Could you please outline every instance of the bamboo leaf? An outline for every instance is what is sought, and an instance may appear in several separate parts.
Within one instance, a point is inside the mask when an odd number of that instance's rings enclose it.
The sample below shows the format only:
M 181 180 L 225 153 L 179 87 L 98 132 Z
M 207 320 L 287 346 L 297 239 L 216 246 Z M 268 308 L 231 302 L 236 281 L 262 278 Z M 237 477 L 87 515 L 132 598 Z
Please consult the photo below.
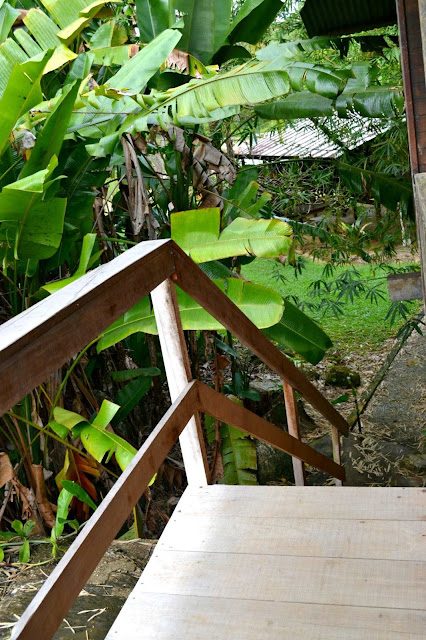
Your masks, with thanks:
M 149 367 L 145 368 L 142 368 L 111 372 L 111 378 L 116 381 L 121 382 L 125 382 L 136 378 L 143 377 L 152 377 L 156 376 L 161 375 L 161 371 L 156 367 Z

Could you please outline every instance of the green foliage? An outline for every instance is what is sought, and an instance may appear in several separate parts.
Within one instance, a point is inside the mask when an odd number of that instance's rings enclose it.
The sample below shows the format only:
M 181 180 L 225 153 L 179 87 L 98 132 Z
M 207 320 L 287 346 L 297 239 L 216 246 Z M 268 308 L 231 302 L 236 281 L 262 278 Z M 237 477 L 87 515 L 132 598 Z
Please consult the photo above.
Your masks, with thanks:
M 257 468 L 257 460 L 255 443 L 250 437 L 234 427 L 225 423 L 220 423 L 220 438 L 221 436 L 220 448 L 223 464 L 223 476 L 220 480 L 221 483 L 235 485 L 258 485 L 256 474 Z M 206 414 L 205 420 L 208 440 L 212 444 L 215 439 L 215 420 Z M 237 404 L 242 404 L 241 400 L 232 395 L 228 397 Z
M 172 237 L 188 254 L 196 263 L 205 262 L 243 255 L 270 258 L 287 254 L 291 244 L 291 227 L 286 223 L 276 220 L 249 220 L 242 218 L 237 218 L 220 233 L 221 216 L 220 209 L 204 209 L 175 213 L 171 217 L 171 225 Z
M 147 43 L 164 31 L 170 26 L 169 21 L 169 0 L 135 0 L 137 15 L 137 20 L 140 33 L 141 41 Z
M 272 43 L 250 58 L 261 37 L 287 39 L 292 28 L 305 37 L 299 20 L 284 13 L 266 37 L 265 32 L 283 5 L 280 0 L 135 0 L 140 39 L 135 36 L 134 4 L 108 3 L 106 20 L 99 12 L 106 2 L 41 0 L 42 8 L 28 0 L 24 26 L 10 31 L 17 13 L 12 4 L 0 3 L 0 253 L 3 264 L 1 322 L 84 274 L 100 260 L 107 262 L 141 239 L 173 236 L 238 307 L 280 344 L 317 363 L 331 343 L 323 331 L 295 306 L 281 298 L 289 292 L 246 282 L 235 273 L 254 256 L 273 257 L 286 254 L 297 271 L 301 265 L 290 246 L 291 225 L 298 239 L 309 229 L 272 218 L 277 205 L 290 208 L 311 196 L 301 186 L 306 177 L 294 181 L 291 189 L 263 190 L 254 169 L 237 172 L 218 150 L 235 137 L 226 119 L 242 117 L 234 122 L 238 136 L 254 135 L 258 116 L 275 120 L 356 113 L 392 118 L 396 132 L 402 109 L 397 49 L 387 36 L 370 39 L 317 39 L 288 44 Z M 50 434 L 66 443 L 78 437 L 94 460 L 81 466 L 98 477 L 97 463 L 107 463 L 113 455 L 123 470 L 137 451 L 127 441 L 107 429 L 110 422 L 121 429 L 140 400 L 151 390 L 153 377 L 160 374 L 155 346 L 149 353 L 141 332 L 155 335 L 157 326 L 147 297 L 102 334 L 95 354 L 90 345 L 64 369 L 55 398 L 48 397 L 48 386 L 32 398 L 28 396 L 16 410 L 25 447 L 15 435 L 7 441 L 16 449 L 14 463 L 33 455 L 34 462 L 48 464 L 48 450 L 43 451 L 37 436 L 41 417 L 56 406 Z M 397 173 L 404 164 L 394 152 L 399 140 L 397 133 L 392 150 L 381 148 L 380 165 L 372 169 L 357 158 L 358 170 L 341 169 L 348 188 L 336 187 L 336 173 L 316 172 L 316 194 L 334 191 L 333 202 L 343 202 L 350 191 L 367 200 L 372 196 L 396 211 L 410 212 L 411 202 L 408 190 L 372 173 Z M 359 284 L 355 275 L 351 278 L 317 278 L 313 298 L 294 300 L 320 317 L 326 311 L 341 312 L 346 298 L 357 304 L 365 296 L 382 305 L 380 288 Z M 222 426 L 222 452 L 227 482 L 255 482 L 255 454 L 253 442 L 231 427 Z M 346 259 L 349 248 L 365 258 L 372 236 L 361 225 L 341 228 L 341 237 L 325 224 L 314 236 L 333 248 L 335 261 Z M 91 505 L 80 486 L 63 482 L 52 540 L 55 554 L 65 526 L 79 528 L 68 516 L 72 497 Z M 221 330 L 221 326 L 182 291 L 177 291 L 184 329 Z M 256 399 L 249 387 L 248 369 L 232 346 L 217 338 L 216 346 L 239 361 L 228 389 L 241 397 Z M 91 416 L 100 393 L 115 399 L 103 402 L 100 413 L 91 421 L 57 406 L 60 395 L 67 404 L 71 387 L 75 405 Z M 30 547 L 22 524 L 21 539 L 21 560 L 28 560 Z M 389 251 L 393 250 L 391 234 L 385 223 L 379 230 Z M 262 268 L 266 273 L 277 264 L 263 259 Z M 110 347 L 125 339 L 125 352 Z M 239 67 L 235 60 L 249 61 Z
M 308 310 L 310 315 L 319 325 L 324 327 L 334 344 L 334 349 L 344 349 L 345 352 L 353 350 L 358 352 L 382 349 L 384 340 L 394 336 L 404 323 L 404 319 L 397 315 L 393 326 L 385 318 L 391 306 L 387 292 L 386 281 L 387 273 L 414 269 L 412 264 L 389 265 L 385 264 L 357 265 L 356 270 L 359 275 L 353 273 L 348 277 L 347 272 L 350 267 L 347 263 L 330 265 L 330 263 L 308 260 L 302 274 L 295 278 L 290 267 L 256 260 L 242 268 L 243 275 L 264 286 L 273 285 L 285 298 L 285 303 L 291 302 L 303 310 Z M 372 303 L 368 296 L 369 290 L 380 285 L 379 291 L 382 295 Z M 352 300 L 344 303 L 337 299 L 345 288 L 347 296 L 352 288 Z M 405 303 L 411 315 L 415 314 L 420 306 L 417 302 Z M 286 277 L 278 280 L 276 276 L 278 272 Z M 347 286 L 350 281 L 352 277 L 352 287 Z M 360 290 L 360 284 L 364 286 L 364 291 Z M 360 293 L 357 297 L 355 289 Z
M 353 193 L 362 194 L 371 194 L 376 201 L 392 211 L 397 212 L 401 210 L 407 215 L 414 217 L 414 206 L 412 184 L 406 181 L 398 180 L 386 174 L 381 174 L 364 169 L 351 166 L 344 163 L 338 163 L 339 172 L 344 182 Z
M 19 180 L 4 187 L 0 195 L 0 220 L 2 224 L 0 230 L 0 241 L 11 248 L 15 259 L 45 259 L 54 255 L 61 242 L 66 204 L 66 200 L 62 198 L 46 197 L 48 190 L 52 183 L 49 179 L 57 165 L 57 157 L 53 155 L 47 168 Z
M 256 285 L 237 278 L 228 278 L 224 280 L 213 281 L 257 326 L 264 327 L 273 325 L 280 320 L 284 307 L 282 299 L 274 290 Z M 157 334 L 155 319 L 148 297 L 146 297 L 103 332 L 97 346 L 99 352 L 109 347 L 139 331 L 151 334 Z M 195 302 L 181 289 L 177 288 L 177 295 L 182 324 L 184 329 L 201 330 L 215 330 L 223 328 L 220 323 Z
M 91 423 L 78 414 L 64 409 L 60 407 L 56 407 L 54 411 L 54 421 L 49 424 L 54 432 L 58 431 L 59 435 L 64 434 L 62 430 L 58 429 L 58 425 L 72 432 L 73 438 L 80 437 L 83 445 L 86 449 L 98 462 L 102 462 L 106 456 L 107 462 L 114 454 L 120 468 L 124 470 L 135 455 L 136 449 L 122 438 L 106 429 L 109 424 L 120 410 L 119 406 L 104 399 L 99 413 Z
M 269 338 L 301 355 L 312 364 L 316 364 L 321 361 L 324 356 L 326 351 L 334 345 L 326 333 L 312 320 L 299 310 L 300 309 L 286 300 L 284 313 L 279 323 L 263 331 Z

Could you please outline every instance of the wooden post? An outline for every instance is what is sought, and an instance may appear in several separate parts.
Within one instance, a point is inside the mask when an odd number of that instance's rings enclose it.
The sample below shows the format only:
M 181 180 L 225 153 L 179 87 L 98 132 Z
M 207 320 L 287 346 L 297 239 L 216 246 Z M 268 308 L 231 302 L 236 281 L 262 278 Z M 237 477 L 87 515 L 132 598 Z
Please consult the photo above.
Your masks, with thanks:
M 340 433 L 336 427 L 332 426 L 331 436 L 332 438 L 333 460 L 338 464 L 341 465 L 341 450 Z M 336 478 L 335 481 L 336 486 L 343 486 L 343 482 L 340 479 Z
M 284 380 L 282 380 L 287 417 L 288 431 L 290 435 L 300 440 L 300 429 L 299 416 L 294 388 Z M 305 465 L 299 458 L 292 457 L 293 469 L 294 473 L 295 483 L 298 486 L 306 486 Z
M 407 124 L 411 168 L 413 179 L 418 174 L 426 173 L 426 127 L 425 123 L 426 109 L 426 83 L 425 79 L 426 57 L 426 13 L 424 0 L 397 0 L 397 8 L 402 71 L 405 99 L 405 108 Z M 426 309 L 426 220 L 422 199 L 424 195 L 416 187 L 416 222 L 421 266 L 424 303 Z
M 192 379 L 188 357 L 174 285 L 168 278 L 151 292 L 151 296 L 158 329 L 164 364 L 172 402 L 176 399 L 188 383 Z M 209 473 L 203 435 L 198 412 L 197 411 L 180 436 L 180 442 L 188 483 L 203 486 L 207 485 L 209 481 Z

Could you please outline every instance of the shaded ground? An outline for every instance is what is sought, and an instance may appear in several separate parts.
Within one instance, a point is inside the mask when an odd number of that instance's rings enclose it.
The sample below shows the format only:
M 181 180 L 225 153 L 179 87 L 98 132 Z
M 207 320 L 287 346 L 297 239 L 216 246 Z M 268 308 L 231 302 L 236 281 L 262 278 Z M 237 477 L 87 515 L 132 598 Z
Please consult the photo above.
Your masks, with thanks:
M 426 486 L 426 337 L 414 332 L 399 352 L 361 417 L 362 432 L 358 433 L 358 425 L 348 438 L 343 440 L 343 459 L 347 472 L 347 484 L 359 486 Z M 310 441 L 325 454 L 331 455 L 331 445 L 328 435 Z M 310 476 L 315 484 L 324 482 L 325 478 L 320 474 L 315 473 Z
M 156 542 L 137 540 L 130 542 L 114 542 L 107 552 L 72 608 L 55 636 L 55 640 L 100 640 L 104 638 L 133 587 L 136 583 L 152 552 Z M 3 564 L 0 569 L 0 583 L 3 591 L 0 603 L 0 638 L 10 638 L 11 626 L 23 612 L 55 565 L 53 561 L 49 561 L 50 548 L 43 544 L 34 555 L 33 564 L 22 571 L 22 567 Z

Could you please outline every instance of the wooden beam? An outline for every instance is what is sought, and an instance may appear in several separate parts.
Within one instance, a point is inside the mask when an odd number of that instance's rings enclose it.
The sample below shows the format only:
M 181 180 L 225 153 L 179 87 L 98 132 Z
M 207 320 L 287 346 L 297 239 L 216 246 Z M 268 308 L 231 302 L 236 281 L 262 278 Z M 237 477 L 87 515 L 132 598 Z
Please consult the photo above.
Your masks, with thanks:
M 397 0 L 398 21 L 404 91 L 411 164 L 413 175 L 419 172 L 426 171 L 426 133 L 420 129 L 422 121 L 420 117 L 426 109 L 426 94 L 425 71 L 422 53 L 422 36 L 421 32 L 418 0 Z
M 151 295 L 160 341 L 163 359 L 170 392 L 171 400 L 174 401 L 192 378 L 187 350 L 174 285 L 168 278 L 152 291 Z M 203 434 L 198 413 L 195 413 L 180 436 L 180 443 L 188 484 L 195 484 L 202 486 L 208 485 L 209 471 Z
M 392 274 L 387 276 L 387 280 L 389 295 L 391 301 L 399 301 L 419 299 L 423 299 L 422 281 L 420 272 L 408 272 L 410 273 Z
M 124 471 L 30 604 L 14 628 L 12 638 L 22 640 L 51 639 L 62 620 L 108 548 L 139 498 L 166 457 L 193 413 L 198 410 L 198 390 L 195 381 L 187 385 L 137 453 L 125 471 Z
M 421 14 L 419 10 L 419 0 L 397 0 L 397 9 L 405 103 L 405 108 L 407 124 L 411 167 L 413 179 L 419 173 L 426 172 L 426 131 L 424 125 L 424 116 L 426 112 L 426 91 L 425 68 L 426 38 L 426 18 L 424 6 L 424 0 L 421 1 Z M 415 188 L 416 221 L 420 258 L 422 269 L 422 285 L 424 297 L 426 292 L 426 217 L 421 199 L 425 196 Z
M 170 241 L 142 243 L 124 253 L 111 262 L 92 271 L 0 326 L 0 415 L 9 409 L 92 340 L 174 271 L 174 266 Z
M 333 425 L 331 429 L 331 434 L 333 454 L 333 459 L 336 464 L 341 465 L 341 450 L 340 433 Z M 335 481 L 336 486 L 342 486 L 343 482 L 342 479 L 336 478 Z
M 275 372 L 303 396 L 309 402 L 333 425 L 344 435 L 348 435 L 349 427 L 345 419 L 291 361 L 273 345 L 273 344 L 234 304 L 186 255 L 174 242 L 173 251 L 177 276 L 176 283 L 233 334 Z
M 417 231 L 419 243 L 422 271 L 422 285 L 424 305 L 425 312 L 426 310 L 426 173 L 419 173 L 414 176 L 414 183 L 417 218 Z
M 221 421 L 230 424 L 254 437 L 275 447 L 342 481 L 346 478 L 344 468 L 329 459 L 306 444 L 253 413 L 202 383 L 198 382 L 199 400 L 200 410 Z
M 298 407 L 294 389 L 284 380 L 282 381 L 286 410 L 288 433 L 300 441 L 300 427 Z M 292 457 L 292 461 L 295 481 L 296 486 L 306 486 L 306 478 L 304 464 L 301 460 L 295 457 Z

